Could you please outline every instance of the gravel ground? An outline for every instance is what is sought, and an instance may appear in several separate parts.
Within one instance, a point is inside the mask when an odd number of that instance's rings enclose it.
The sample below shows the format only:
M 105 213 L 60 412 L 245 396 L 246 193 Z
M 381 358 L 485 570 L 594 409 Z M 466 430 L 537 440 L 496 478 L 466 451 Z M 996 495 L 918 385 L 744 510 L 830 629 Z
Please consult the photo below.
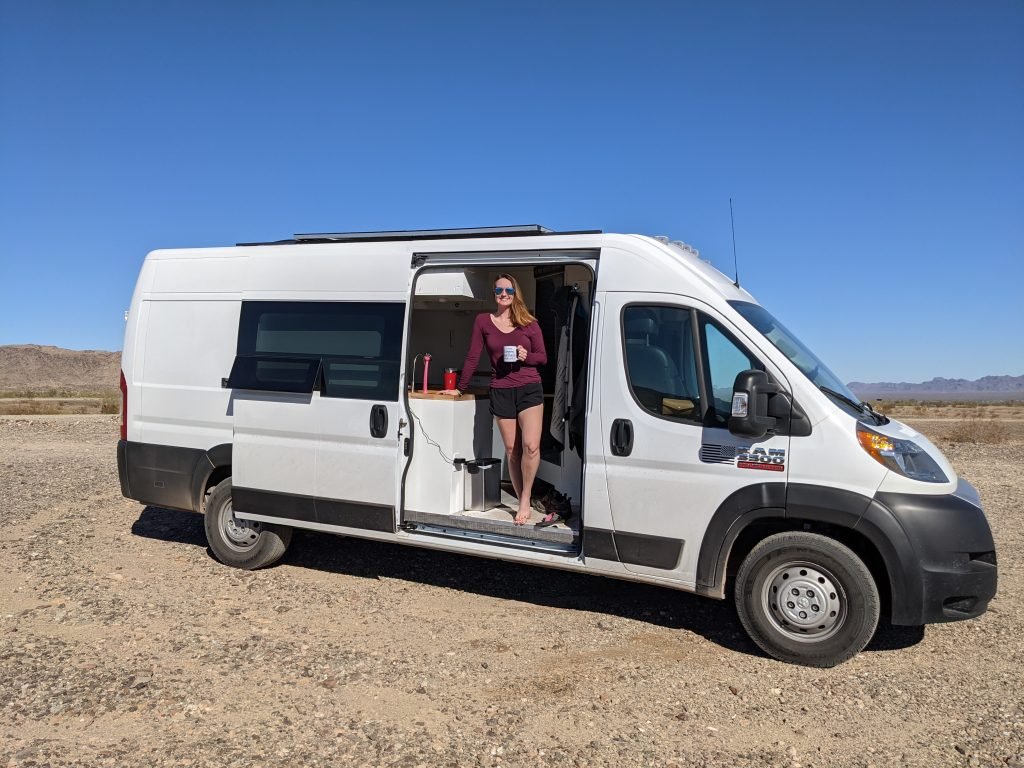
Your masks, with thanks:
M 0 563 L 0 766 L 116 765 L 217 766 L 420 765 L 939 766 L 1024 766 L 1024 611 L 1018 596 L 1024 579 L 1024 479 L 1006 461 L 1024 446 L 1024 422 L 1010 423 L 999 444 L 951 444 L 943 439 L 957 423 L 918 421 L 917 426 L 939 441 L 959 471 L 980 488 L 996 537 L 1001 588 L 988 613 L 978 620 L 916 629 L 883 627 L 867 651 L 832 671 L 788 666 L 764 657 L 744 636 L 731 605 L 657 588 L 312 533 L 298 533 L 282 565 L 252 574 L 223 567 L 207 553 L 200 516 L 143 507 L 120 497 L 115 460 L 117 417 L 104 416 L 0 417 Z

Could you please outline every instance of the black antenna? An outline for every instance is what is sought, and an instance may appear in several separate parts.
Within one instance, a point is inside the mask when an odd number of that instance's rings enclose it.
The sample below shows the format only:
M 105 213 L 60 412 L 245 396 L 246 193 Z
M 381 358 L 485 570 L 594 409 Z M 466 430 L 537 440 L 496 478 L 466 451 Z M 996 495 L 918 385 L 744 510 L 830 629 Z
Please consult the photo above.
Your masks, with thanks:
M 735 228 L 732 197 L 729 198 L 730 210 L 730 215 L 732 231 L 732 241 L 734 257 L 734 271 L 735 277 L 734 284 L 738 289 L 740 286 L 738 275 L 738 267 L 736 246 L 735 233 Z

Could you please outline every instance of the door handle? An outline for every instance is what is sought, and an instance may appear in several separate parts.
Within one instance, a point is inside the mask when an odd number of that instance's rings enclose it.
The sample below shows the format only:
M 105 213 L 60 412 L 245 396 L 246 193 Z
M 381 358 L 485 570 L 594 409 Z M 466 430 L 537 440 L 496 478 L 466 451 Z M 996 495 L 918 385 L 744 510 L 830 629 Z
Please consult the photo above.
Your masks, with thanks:
M 631 421 L 627 419 L 617 419 L 612 423 L 610 445 L 613 456 L 626 456 L 630 455 L 633 444 L 633 429 Z
M 386 405 L 376 404 L 372 408 L 370 414 L 370 430 L 371 436 L 378 438 L 382 438 L 386 436 L 388 427 L 388 413 Z

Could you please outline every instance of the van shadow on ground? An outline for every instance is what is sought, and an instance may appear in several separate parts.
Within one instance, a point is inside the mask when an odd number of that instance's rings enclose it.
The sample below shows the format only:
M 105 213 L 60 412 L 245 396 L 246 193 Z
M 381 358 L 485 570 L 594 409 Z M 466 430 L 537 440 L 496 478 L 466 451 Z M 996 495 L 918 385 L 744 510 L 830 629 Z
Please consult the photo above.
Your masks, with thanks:
M 629 619 L 657 626 L 693 632 L 727 649 L 752 656 L 765 656 L 744 634 L 731 600 L 720 601 L 659 587 L 475 557 L 307 531 L 297 530 L 282 563 L 291 566 L 370 579 L 391 578 L 549 607 L 584 611 Z M 201 514 L 146 507 L 132 526 L 134 536 L 203 547 L 209 556 Z M 896 627 L 883 622 L 866 651 L 886 651 L 910 647 L 924 638 L 924 627 Z

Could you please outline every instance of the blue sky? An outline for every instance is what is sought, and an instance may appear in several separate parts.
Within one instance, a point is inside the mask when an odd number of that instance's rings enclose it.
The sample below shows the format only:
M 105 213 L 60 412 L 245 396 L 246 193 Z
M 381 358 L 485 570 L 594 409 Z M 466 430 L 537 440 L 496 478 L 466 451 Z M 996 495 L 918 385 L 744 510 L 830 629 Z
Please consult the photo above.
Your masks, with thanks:
M 741 282 L 846 380 L 906 380 L 1024 373 L 1024 4 L 1018 2 L 783 3 L 577 2 L 61 2 L 0 0 L 0 344 L 36 343 L 78 348 L 121 349 L 123 318 L 144 253 L 159 247 L 222 245 L 308 232 L 540 223 L 556 229 L 585 228 L 670 235 L 690 242 L 726 273 L 732 270 L 728 199 L 734 199 Z

